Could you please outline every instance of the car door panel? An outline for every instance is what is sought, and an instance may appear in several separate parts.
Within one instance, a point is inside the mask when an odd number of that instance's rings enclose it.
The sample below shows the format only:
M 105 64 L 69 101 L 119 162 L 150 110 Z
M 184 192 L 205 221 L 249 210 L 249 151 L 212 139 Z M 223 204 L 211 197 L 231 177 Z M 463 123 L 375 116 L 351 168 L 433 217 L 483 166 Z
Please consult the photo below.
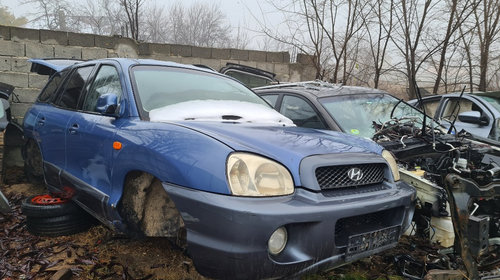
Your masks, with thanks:
M 91 207 L 91 210 L 102 215 L 104 210 L 104 204 L 109 199 L 104 193 L 109 193 L 111 189 L 111 177 L 112 157 L 114 137 L 117 127 L 117 122 L 115 118 L 101 115 L 79 112 L 74 114 L 73 118 L 68 123 L 68 128 L 66 134 L 66 142 L 67 148 L 65 169 L 62 175 L 62 179 L 63 183 L 70 183 L 75 189 L 75 199 Z
M 73 117 L 68 123 L 65 140 L 67 149 L 64 172 L 61 181 L 71 183 L 75 191 L 75 199 L 83 203 L 100 216 L 105 216 L 105 208 L 109 198 L 106 194 L 111 193 L 111 174 L 113 165 L 114 137 L 123 120 L 114 116 L 107 116 L 96 112 L 97 99 L 100 95 L 112 93 L 121 96 L 122 92 L 120 78 L 117 69 L 110 65 L 101 65 L 92 83 L 88 85 L 86 95 L 82 104 L 82 111 L 73 113 Z
M 71 111 L 58 108 L 48 105 L 44 106 L 42 105 L 35 121 L 35 130 L 40 140 L 40 147 L 44 162 L 44 166 L 45 178 L 48 185 L 58 188 L 61 186 L 59 176 L 60 170 L 65 166 L 65 142 L 60 140 L 65 138 L 65 132 L 68 122 L 71 117 Z
M 469 133 L 477 135 L 486 138 L 489 136 L 494 122 L 493 120 L 493 116 L 491 113 L 482 103 L 475 99 L 468 96 L 464 96 L 460 99 L 459 106 L 455 106 L 460 98 L 456 97 L 443 97 L 441 104 L 438 109 L 436 116 L 441 120 L 446 120 L 450 122 L 453 122 L 458 112 L 459 113 L 469 111 L 478 111 L 489 119 L 489 125 L 482 125 L 462 122 L 457 118 L 454 123 L 457 132 L 461 131 L 462 129 L 468 131 Z M 449 128 L 450 124 L 445 121 L 441 122 L 444 126 Z

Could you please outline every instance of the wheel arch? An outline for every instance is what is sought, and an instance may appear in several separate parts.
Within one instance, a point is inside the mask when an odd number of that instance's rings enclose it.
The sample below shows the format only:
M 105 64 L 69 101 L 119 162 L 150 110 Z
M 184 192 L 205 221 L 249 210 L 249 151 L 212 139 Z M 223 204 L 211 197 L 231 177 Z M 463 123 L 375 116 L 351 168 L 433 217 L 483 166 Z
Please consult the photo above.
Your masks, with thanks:
M 116 209 L 122 220 L 125 226 L 126 232 L 133 235 L 143 235 L 149 237 L 166 237 L 171 239 L 179 246 L 184 247 L 186 238 L 186 231 L 183 219 L 177 207 L 167 191 L 163 188 L 162 183 L 158 177 L 146 171 L 135 169 L 128 172 L 124 179 L 123 189 L 122 194 L 116 205 Z

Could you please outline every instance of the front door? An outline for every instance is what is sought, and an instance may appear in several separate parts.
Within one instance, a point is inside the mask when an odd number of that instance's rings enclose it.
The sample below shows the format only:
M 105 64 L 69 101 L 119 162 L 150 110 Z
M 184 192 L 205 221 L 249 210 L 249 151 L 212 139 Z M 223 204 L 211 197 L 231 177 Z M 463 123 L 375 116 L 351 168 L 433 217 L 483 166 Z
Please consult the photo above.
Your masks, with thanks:
M 66 159 L 66 166 L 61 178 L 63 182 L 71 183 L 76 189 L 78 197 L 76 199 L 89 207 L 91 211 L 104 216 L 104 208 L 107 203 L 111 189 L 112 158 L 114 149 L 114 137 L 122 120 L 113 116 L 107 116 L 100 114 L 96 111 L 96 102 L 100 95 L 114 93 L 120 98 L 122 94 L 122 89 L 118 73 L 115 67 L 111 65 L 101 65 L 95 77 L 94 81 L 90 84 L 82 105 L 82 110 L 74 115 L 68 122 L 66 134 L 66 144 L 67 148 Z

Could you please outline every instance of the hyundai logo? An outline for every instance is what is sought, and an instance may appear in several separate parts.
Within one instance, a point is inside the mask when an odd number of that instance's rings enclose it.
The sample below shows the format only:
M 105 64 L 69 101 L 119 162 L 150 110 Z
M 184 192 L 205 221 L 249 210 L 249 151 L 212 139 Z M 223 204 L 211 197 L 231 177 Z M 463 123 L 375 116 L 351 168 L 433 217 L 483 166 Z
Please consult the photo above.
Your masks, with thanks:
M 363 177 L 363 173 L 361 169 L 356 167 L 348 170 L 347 174 L 349 178 L 353 181 L 358 181 L 362 179 Z

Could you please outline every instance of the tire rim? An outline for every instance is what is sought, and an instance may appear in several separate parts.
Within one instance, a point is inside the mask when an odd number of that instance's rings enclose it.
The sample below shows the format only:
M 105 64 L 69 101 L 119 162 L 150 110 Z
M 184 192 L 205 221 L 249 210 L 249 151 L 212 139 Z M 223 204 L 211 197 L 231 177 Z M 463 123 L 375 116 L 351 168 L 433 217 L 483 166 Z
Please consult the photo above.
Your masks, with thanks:
M 53 205 L 66 203 L 69 200 L 62 198 L 58 197 L 54 197 L 48 194 L 44 194 L 46 195 L 40 195 L 36 196 L 31 199 L 31 203 L 35 205 Z

